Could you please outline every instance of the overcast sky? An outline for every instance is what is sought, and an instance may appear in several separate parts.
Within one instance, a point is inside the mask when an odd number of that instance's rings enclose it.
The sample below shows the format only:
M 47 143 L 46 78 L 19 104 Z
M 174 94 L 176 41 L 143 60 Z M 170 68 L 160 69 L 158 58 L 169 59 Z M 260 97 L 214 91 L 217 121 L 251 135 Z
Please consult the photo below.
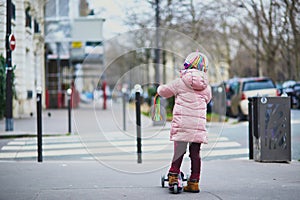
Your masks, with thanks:
M 103 28 L 104 39 L 108 39 L 115 36 L 120 33 L 123 33 L 129 30 L 127 26 L 126 25 L 125 26 L 123 21 L 126 17 L 126 11 L 137 9 L 142 12 L 143 9 L 149 5 L 146 1 L 126 0 L 88 0 L 89 4 L 89 7 L 95 11 L 95 15 L 105 18 L 106 22 L 105 20 Z

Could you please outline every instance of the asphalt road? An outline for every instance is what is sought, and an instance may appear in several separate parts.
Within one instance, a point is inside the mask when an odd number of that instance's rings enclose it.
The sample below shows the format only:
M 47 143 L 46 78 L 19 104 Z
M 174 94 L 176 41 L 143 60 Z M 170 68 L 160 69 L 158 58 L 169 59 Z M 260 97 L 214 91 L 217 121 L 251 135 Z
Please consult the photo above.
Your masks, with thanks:
M 230 124 L 232 125 L 225 125 L 222 131 L 222 136 L 229 138 L 229 140 L 235 141 L 242 145 L 242 147 L 248 148 L 249 143 L 248 142 L 248 121 L 241 122 L 237 123 L 234 118 L 233 121 L 234 122 Z M 300 110 L 295 109 L 291 109 L 291 144 L 292 160 L 299 160 L 300 158 Z
M 92 135 L 98 137 L 99 145 L 109 142 L 109 148 L 111 148 L 111 156 L 116 151 L 121 150 L 126 153 L 126 151 L 135 152 L 135 140 L 131 141 L 127 138 L 120 138 L 125 135 L 119 135 L 113 136 L 112 134 L 122 129 L 122 116 L 116 115 L 110 116 L 113 111 L 117 114 L 117 108 L 111 108 L 111 110 L 97 112 L 98 121 L 93 122 L 91 117 L 94 112 L 87 109 L 82 109 L 74 112 L 75 123 L 78 133 L 81 138 L 73 134 L 70 136 L 62 136 L 44 137 L 45 155 L 50 155 L 45 159 L 52 160 L 70 160 L 93 159 L 87 150 L 93 150 L 98 141 L 90 141 L 88 137 L 86 143 L 83 145 L 85 133 L 92 132 L 97 129 L 96 124 L 101 125 L 104 134 L 101 138 L 96 135 Z M 209 141 L 209 145 L 203 145 L 203 150 L 202 155 L 204 159 L 209 160 L 223 159 L 242 158 L 246 159 L 249 157 L 248 132 L 248 121 L 239 122 L 235 119 L 230 119 L 230 121 L 225 123 L 208 123 Z M 0 138 L 1 160 L 36 160 L 36 137 L 29 137 L 27 138 Z M 169 127 L 168 126 L 160 130 L 154 130 L 155 134 L 150 136 L 142 147 L 150 151 L 153 156 L 163 159 L 168 159 L 172 153 L 172 144 L 168 144 Z M 292 160 L 300 160 L 300 110 L 291 110 L 291 126 Z M 61 119 L 65 118 L 64 111 L 52 112 L 53 116 L 51 118 L 45 117 L 45 130 L 50 130 L 54 132 L 59 129 L 65 129 L 65 127 L 58 127 L 53 125 L 50 120 L 57 120 L 61 123 Z M 131 125 L 127 125 L 128 130 L 126 133 L 132 138 L 135 133 L 135 127 Z M 90 116 L 88 123 L 81 123 L 82 119 L 78 116 L 83 116 L 83 120 Z M 132 120 L 134 113 L 128 113 L 128 120 Z M 21 153 L 13 154 L 15 152 L 19 152 L 24 149 L 24 157 Z M 20 126 L 23 120 L 15 124 Z M 149 124 L 149 128 L 152 130 L 152 124 Z M 161 149 L 163 144 L 167 148 Z M 33 128 L 27 125 L 28 129 L 33 129 Z M 112 123 L 116 123 L 116 126 L 112 125 Z M 98 150 L 95 154 L 99 153 L 100 150 Z M 23 149 L 22 145 L 26 145 Z M 112 136 L 116 138 L 109 138 Z M 147 120 L 143 123 L 146 124 Z

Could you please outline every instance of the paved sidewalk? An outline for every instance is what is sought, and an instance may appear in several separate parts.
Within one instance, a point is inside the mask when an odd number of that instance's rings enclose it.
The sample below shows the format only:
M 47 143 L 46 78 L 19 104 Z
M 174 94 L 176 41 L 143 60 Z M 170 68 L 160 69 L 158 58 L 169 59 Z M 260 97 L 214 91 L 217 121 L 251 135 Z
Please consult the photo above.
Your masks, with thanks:
M 101 157 L 95 157 L 99 160 L 90 159 L 85 161 L 79 160 L 51 160 L 40 163 L 32 161 L 0 160 L 0 200 L 15 199 L 90 199 L 174 199 L 238 199 L 299 199 L 300 193 L 300 162 L 294 161 L 288 164 L 284 163 L 261 163 L 246 159 L 212 160 L 204 160 L 202 164 L 201 190 L 199 194 L 182 193 L 177 195 L 170 194 L 167 188 L 161 188 L 161 176 L 167 172 L 167 165 L 159 165 L 160 161 L 169 162 L 158 154 L 156 160 L 146 161 L 139 164 L 131 159 L 105 160 Z M 79 109 L 73 110 L 72 119 L 72 140 L 77 135 L 87 139 L 95 137 L 110 137 L 112 142 L 115 137 L 119 138 L 121 134 L 111 135 L 123 131 L 121 104 L 113 104 L 105 111 L 98 106 L 93 107 L 83 106 Z M 43 126 L 44 134 L 53 135 L 67 135 L 67 110 L 44 110 L 43 115 Z M 15 132 L 4 132 L 4 120 L 0 121 L 0 135 L 12 135 L 17 136 L 36 135 L 35 116 L 31 118 L 15 119 Z M 150 134 L 159 131 L 168 132 L 169 124 L 163 127 L 153 127 L 149 118 L 143 117 L 142 122 L 143 130 Z M 127 127 L 126 134 L 135 133 L 135 116 L 131 109 L 127 109 Z M 185 173 L 189 173 L 189 162 L 186 158 L 182 168 Z M 129 169 L 137 169 L 136 173 Z M 55 136 L 50 138 L 55 141 Z M 27 152 L 26 147 L 22 151 Z M 52 114 L 48 117 L 48 112 Z M 106 135 L 98 133 L 106 133 Z
M 0 199 L 6 200 L 11 199 L 17 200 L 22 199 L 34 199 L 39 200 L 50 199 L 69 199 L 76 200 L 88 199 L 92 200 L 97 199 L 193 199 L 213 200 L 218 199 L 237 200 L 252 199 L 277 200 L 285 199 L 294 200 L 299 199 L 300 191 L 300 162 L 293 162 L 289 164 L 267 163 L 261 163 L 245 160 L 217 160 L 211 161 L 203 162 L 202 169 L 201 192 L 197 194 L 183 193 L 175 195 L 169 193 L 167 188 L 160 187 L 160 176 L 168 169 L 164 169 L 149 173 L 134 174 L 130 174 L 119 172 L 104 166 L 100 163 L 92 161 L 88 162 L 47 162 L 43 163 L 23 162 L 0 162 Z M 184 172 L 188 170 L 186 163 L 183 167 Z M 138 164 L 132 163 L 133 166 Z M 140 164 L 142 168 L 144 164 Z
M 48 110 L 43 110 L 42 113 L 42 126 L 43 134 L 46 135 L 63 135 L 67 134 L 68 130 L 68 113 L 67 109 L 50 109 Z M 21 118 L 15 118 L 14 121 L 14 130 L 12 131 L 5 131 L 5 120 L 0 120 L 0 137 L 15 136 L 30 136 L 37 135 L 37 121 L 36 114 L 35 112 L 33 116 L 24 116 Z
M 120 102 L 109 101 L 107 110 L 103 110 L 101 104 L 94 103 L 90 104 L 80 104 L 79 108 L 72 109 L 71 119 L 72 123 L 72 134 L 80 134 L 80 132 L 115 131 L 119 131 L 123 130 L 123 108 Z M 44 109 L 42 112 L 42 127 L 43 135 L 49 136 L 54 135 L 66 135 L 68 132 L 68 109 Z M 36 112 L 32 117 L 28 115 L 21 118 L 14 119 L 14 131 L 5 131 L 5 120 L 0 120 L 0 136 L 32 136 L 37 134 L 37 123 Z M 136 116 L 135 115 L 135 109 L 133 105 L 126 105 L 126 130 L 135 131 Z M 151 119 L 141 114 L 142 127 L 149 130 L 154 129 L 159 129 L 162 127 L 153 127 Z M 164 124 L 164 129 L 170 128 L 170 123 Z

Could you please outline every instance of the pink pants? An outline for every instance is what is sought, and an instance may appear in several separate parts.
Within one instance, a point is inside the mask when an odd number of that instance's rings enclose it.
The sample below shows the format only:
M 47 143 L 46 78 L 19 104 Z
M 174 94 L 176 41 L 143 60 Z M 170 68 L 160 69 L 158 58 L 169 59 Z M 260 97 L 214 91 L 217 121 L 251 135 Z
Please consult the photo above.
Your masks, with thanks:
M 180 169 L 183 159 L 184 155 L 186 152 L 187 144 L 189 144 L 189 155 L 191 162 L 191 174 L 190 179 L 197 180 L 199 181 L 200 177 L 201 163 L 200 152 L 200 148 L 201 144 L 200 143 L 196 143 L 178 142 L 174 141 L 174 153 L 170 170 L 169 171 L 169 172 L 176 173 L 180 174 Z

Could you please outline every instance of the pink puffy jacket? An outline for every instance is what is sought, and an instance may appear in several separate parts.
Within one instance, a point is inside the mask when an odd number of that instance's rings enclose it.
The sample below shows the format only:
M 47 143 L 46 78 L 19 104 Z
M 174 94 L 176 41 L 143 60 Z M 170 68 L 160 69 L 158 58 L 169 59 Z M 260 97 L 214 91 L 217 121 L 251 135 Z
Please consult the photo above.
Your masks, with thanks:
M 181 78 L 179 78 L 166 85 L 159 86 L 157 91 L 160 96 L 168 98 L 174 96 L 175 96 L 175 104 L 173 110 L 173 117 L 170 135 L 170 140 L 175 141 L 180 141 L 202 143 L 208 143 L 206 127 L 206 117 L 207 105 L 211 99 L 211 88 L 208 82 L 207 74 L 196 69 L 189 69 L 181 72 Z

